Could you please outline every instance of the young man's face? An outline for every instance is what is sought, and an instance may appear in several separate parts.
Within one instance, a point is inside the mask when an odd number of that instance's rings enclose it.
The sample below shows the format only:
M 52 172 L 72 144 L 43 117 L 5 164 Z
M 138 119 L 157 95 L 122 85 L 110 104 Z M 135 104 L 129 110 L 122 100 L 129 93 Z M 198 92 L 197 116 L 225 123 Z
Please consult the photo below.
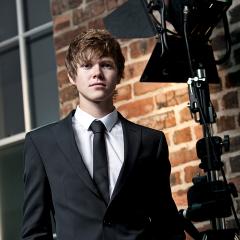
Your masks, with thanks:
M 93 103 L 102 102 L 108 104 L 112 102 L 112 99 L 116 85 L 120 81 L 119 77 L 117 67 L 112 57 L 104 57 L 100 58 L 95 58 L 88 62 L 87 63 L 79 64 L 77 71 L 77 75 L 74 80 L 70 78 L 71 83 L 73 83 L 77 87 L 79 94 L 80 98 L 80 102 L 84 102 Z

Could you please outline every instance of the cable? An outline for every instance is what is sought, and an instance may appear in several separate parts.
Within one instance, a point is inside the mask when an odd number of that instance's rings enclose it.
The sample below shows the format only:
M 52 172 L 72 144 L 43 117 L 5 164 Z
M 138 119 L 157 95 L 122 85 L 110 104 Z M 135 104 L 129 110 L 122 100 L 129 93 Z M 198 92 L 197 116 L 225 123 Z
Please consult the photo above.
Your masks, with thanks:
M 190 52 L 188 39 L 187 26 L 189 11 L 189 10 L 188 6 L 184 6 L 183 11 L 183 17 L 184 23 L 183 21 L 184 29 L 184 37 L 187 53 L 188 60 L 191 76 L 192 78 L 194 75 L 194 73 L 192 65 L 191 57 Z
M 228 21 L 226 13 L 224 14 L 223 15 L 223 19 L 222 17 L 223 22 L 225 35 L 223 36 L 225 36 L 226 50 L 225 54 L 221 59 L 217 60 L 215 60 L 216 64 L 218 65 L 223 64 L 228 58 L 229 60 L 229 58 L 231 54 L 231 38 L 229 28 Z

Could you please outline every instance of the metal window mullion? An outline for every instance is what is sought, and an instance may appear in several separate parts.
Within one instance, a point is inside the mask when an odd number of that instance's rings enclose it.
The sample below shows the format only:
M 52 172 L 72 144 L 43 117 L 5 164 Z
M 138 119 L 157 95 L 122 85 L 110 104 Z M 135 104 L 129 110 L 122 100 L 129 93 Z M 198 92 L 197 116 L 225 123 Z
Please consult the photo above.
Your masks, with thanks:
M 23 133 L 16 134 L 12 136 L 6 138 L 0 139 L 0 150 L 11 145 L 24 140 L 25 136 L 25 132 Z M 0 238 L 1 240 L 1 236 L 0 234 Z M 1 158 L 0 160 L 1 162 Z
M 14 43 L 17 42 L 18 42 L 18 36 L 14 36 L 16 37 L 13 37 L 4 41 L 0 42 L 0 49 L 1 49 L 5 47 L 9 46 Z
M 31 118 L 30 109 L 30 95 L 29 88 L 27 60 L 26 49 L 26 39 L 24 36 L 24 22 L 23 5 L 22 0 L 16 0 L 17 18 L 18 27 L 19 45 L 20 62 L 21 76 L 22 89 L 23 101 L 24 121 L 25 125 L 25 131 L 30 131 L 32 128 Z
M 53 26 L 53 22 L 51 21 L 34 28 L 23 33 L 23 36 L 26 37 L 31 36 L 37 33 L 41 32 L 45 30 L 49 30 L 47 29 L 51 30 Z

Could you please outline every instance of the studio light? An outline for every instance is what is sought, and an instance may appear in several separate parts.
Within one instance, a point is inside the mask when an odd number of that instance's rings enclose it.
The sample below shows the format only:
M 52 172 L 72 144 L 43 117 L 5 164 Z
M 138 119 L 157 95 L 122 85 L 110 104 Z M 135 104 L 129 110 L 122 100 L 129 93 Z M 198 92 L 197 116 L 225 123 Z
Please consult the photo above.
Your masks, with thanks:
M 148 82 L 185 82 L 191 74 L 189 67 L 184 39 L 183 20 L 183 8 L 186 4 L 189 8 L 188 25 L 187 29 L 189 40 L 189 47 L 191 51 L 191 59 L 194 69 L 201 67 L 205 69 L 207 78 L 210 83 L 218 83 L 219 79 L 216 66 L 216 62 L 214 58 L 212 47 L 208 42 L 213 30 L 219 22 L 224 16 L 231 4 L 231 0 L 154 0 L 150 1 L 144 0 L 129 0 L 104 19 L 105 26 L 116 38 L 144 38 L 156 36 L 157 43 L 139 81 Z M 166 22 L 170 23 L 176 31 L 174 32 L 166 28 Z M 156 12 L 160 13 L 159 21 L 155 18 Z

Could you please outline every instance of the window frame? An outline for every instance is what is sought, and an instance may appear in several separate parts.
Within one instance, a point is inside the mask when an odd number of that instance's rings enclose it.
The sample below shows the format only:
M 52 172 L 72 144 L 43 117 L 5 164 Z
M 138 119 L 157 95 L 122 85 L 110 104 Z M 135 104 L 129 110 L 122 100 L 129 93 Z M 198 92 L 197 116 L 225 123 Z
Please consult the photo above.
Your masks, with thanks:
M 19 133 L 11 136 L 0 139 L 0 149 L 8 145 L 16 142 L 21 141 L 25 138 L 25 134 L 32 129 L 32 120 L 30 102 L 30 93 L 29 82 L 27 58 L 27 37 L 29 37 L 47 30 L 53 31 L 53 21 L 47 22 L 29 30 L 25 31 L 25 27 L 23 5 L 23 0 L 15 0 L 16 7 L 17 25 L 17 35 L 0 42 L 0 49 L 8 46 L 15 43 L 18 43 L 19 49 L 21 80 L 22 89 L 23 103 L 24 132 Z M 49 5 L 51 2 L 49 0 Z

